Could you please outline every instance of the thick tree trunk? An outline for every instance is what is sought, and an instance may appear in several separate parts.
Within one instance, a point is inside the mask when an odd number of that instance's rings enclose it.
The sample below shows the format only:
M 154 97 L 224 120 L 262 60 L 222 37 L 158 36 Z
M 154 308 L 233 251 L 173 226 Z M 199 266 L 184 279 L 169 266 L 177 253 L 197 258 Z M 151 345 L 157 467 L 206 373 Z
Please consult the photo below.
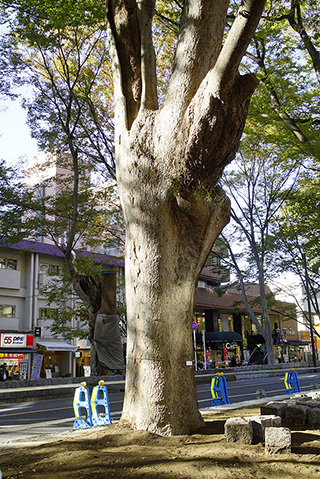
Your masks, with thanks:
M 194 377 L 194 356 L 191 338 L 192 310 L 192 301 L 195 281 L 190 277 L 182 278 L 177 268 L 185 269 L 188 258 L 182 259 L 180 265 L 175 264 L 174 257 L 172 264 L 168 265 L 161 258 L 161 249 L 167 248 L 169 244 L 164 244 L 165 238 L 150 242 L 142 233 L 137 235 L 135 239 L 128 239 L 127 248 L 131 260 L 126 272 L 127 290 L 127 310 L 130 317 L 127 342 L 127 378 L 123 420 L 138 428 L 162 434 L 188 433 L 197 430 L 203 424 L 198 408 Z M 141 274 L 141 264 L 147 271 Z M 186 430 L 180 429 L 183 423 Z
M 133 144 L 126 152 L 127 164 L 119 172 L 119 187 L 127 225 L 126 248 L 126 293 L 128 326 L 127 337 L 127 358 L 126 391 L 122 420 L 137 428 L 163 434 L 186 434 L 197 430 L 203 423 L 198 407 L 194 376 L 194 357 L 192 337 L 193 298 L 198 275 L 215 239 L 229 218 L 229 202 L 222 193 L 213 204 L 205 198 L 194 198 L 188 202 L 169 193 L 171 181 L 168 175 L 158 176 L 156 167 L 154 177 L 149 169 L 137 168 L 136 157 L 141 161 L 142 153 L 132 156 Z M 141 179 L 139 187 L 134 180 L 138 174 Z

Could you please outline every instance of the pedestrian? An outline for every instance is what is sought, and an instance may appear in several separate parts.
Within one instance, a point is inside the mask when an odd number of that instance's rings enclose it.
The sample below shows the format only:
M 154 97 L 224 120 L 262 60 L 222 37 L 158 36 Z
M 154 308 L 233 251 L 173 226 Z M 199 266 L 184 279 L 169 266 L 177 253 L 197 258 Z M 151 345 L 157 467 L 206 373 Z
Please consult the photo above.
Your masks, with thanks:
M 5 368 L 3 364 L 1 364 L 0 367 L 0 381 L 5 381 L 6 379 L 6 375 Z
M 5 363 L 3 364 L 4 368 L 4 380 L 7 380 L 9 375 L 7 368 L 7 364 Z
M 235 367 L 237 364 L 236 358 L 234 354 L 233 356 L 230 363 L 231 367 Z

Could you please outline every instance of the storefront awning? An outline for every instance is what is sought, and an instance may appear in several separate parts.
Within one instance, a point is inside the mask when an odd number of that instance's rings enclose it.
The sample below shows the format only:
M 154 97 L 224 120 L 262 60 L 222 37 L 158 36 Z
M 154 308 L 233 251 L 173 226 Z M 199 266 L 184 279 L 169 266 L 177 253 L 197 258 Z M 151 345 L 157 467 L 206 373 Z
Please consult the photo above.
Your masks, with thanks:
M 78 350 L 77 346 L 69 345 L 71 344 L 61 341 L 55 341 L 57 342 L 49 341 L 37 341 L 37 346 L 44 347 L 49 351 L 74 352 Z
M 306 346 L 310 345 L 311 341 L 303 340 L 286 340 L 288 341 L 283 341 L 283 344 L 288 344 L 294 346 Z
M 239 333 L 230 331 L 228 332 L 210 332 L 206 333 L 205 338 L 207 343 L 214 342 L 243 342 L 243 338 L 242 337 Z

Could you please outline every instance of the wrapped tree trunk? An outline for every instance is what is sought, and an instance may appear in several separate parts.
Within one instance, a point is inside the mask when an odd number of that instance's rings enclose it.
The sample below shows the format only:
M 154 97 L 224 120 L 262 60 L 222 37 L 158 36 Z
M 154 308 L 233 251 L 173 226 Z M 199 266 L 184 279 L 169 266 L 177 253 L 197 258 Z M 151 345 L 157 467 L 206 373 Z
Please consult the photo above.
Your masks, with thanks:
M 229 201 L 217 184 L 224 167 L 234 158 L 245 123 L 250 98 L 257 84 L 254 75 L 240 76 L 238 72 L 239 63 L 255 30 L 264 6 L 264 0 L 244 1 L 226 41 L 222 46 L 228 2 L 224 0 L 185 0 L 173 69 L 164 106 L 159 110 L 157 104 L 155 59 L 152 41 L 152 22 L 155 0 L 109 0 L 107 4 L 108 33 L 114 73 L 117 177 L 120 196 L 126 224 L 126 291 L 128 328 L 126 390 L 122 421 L 139 428 L 162 434 L 185 434 L 197 430 L 203 423 L 198 411 L 194 375 L 192 340 L 192 323 L 193 297 L 198 276 L 216 238 L 229 219 L 230 209 Z
M 121 340 L 118 316 L 117 315 L 116 292 L 116 271 L 103 271 L 102 276 L 101 307 L 95 319 L 94 334 L 92 341 L 96 352 L 97 362 L 97 375 L 110 374 L 122 374 L 124 369 L 123 354 L 123 350 Z

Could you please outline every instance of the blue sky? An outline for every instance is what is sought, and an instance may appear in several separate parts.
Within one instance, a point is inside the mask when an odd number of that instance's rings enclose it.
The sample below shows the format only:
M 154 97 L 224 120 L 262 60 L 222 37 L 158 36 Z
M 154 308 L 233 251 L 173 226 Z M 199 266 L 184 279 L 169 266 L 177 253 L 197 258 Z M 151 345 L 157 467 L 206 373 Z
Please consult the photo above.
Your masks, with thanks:
M 0 159 L 4 160 L 10 164 L 14 164 L 21 156 L 26 156 L 27 158 L 31 158 L 38 152 L 36 141 L 32 139 L 27 125 L 26 124 L 26 113 L 20 105 L 19 101 L 13 101 L 9 100 L 0 102 Z
M 27 125 L 26 124 L 26 113 L 20 105 L 20 100 L 13 101 L 9 99 L 5 101 L 2 96 L 0 103 L 0 158 L 13 165 L 22 156 L 26 156 L 31 159 L 37 152 L 37 146 L 36 141 L 32 139 Z M 0 32 L 1 34 L 6 32 L 6 25 L 0 25 Z M 27 88 L 23 90 L 27 93 Z

